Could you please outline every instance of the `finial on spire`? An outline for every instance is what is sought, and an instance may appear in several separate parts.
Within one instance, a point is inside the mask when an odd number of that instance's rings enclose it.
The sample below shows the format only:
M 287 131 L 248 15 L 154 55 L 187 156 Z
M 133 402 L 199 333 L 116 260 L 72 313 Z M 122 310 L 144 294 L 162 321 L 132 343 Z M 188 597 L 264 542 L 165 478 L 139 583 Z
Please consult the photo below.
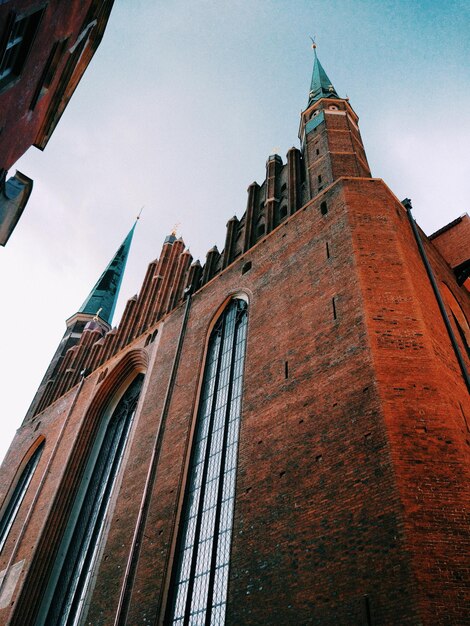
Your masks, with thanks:
M 98 321 L 98 319 L 102 310 L 102 307 L 100 307 L 95 314 L 93 318 L 93 321 Z
M 312 38 L 310 35 L 309 39 L 310 38 L 312 42 L 312 46 L 311 46 L 313 50 L 316 50 L 317 44 L 316 46 L 315 38 L 315 34 Z
M 136 217 L 136 221 L 138 221 L 139 220 L 145 205 L 142 205 L 142 206 L 137 216 Z
M 179 222 L 175 223 L 171 231 L 171 234 L 174 236 L 176 236 L 177 232 L 178 229 L 181 224 L 182 223 Z

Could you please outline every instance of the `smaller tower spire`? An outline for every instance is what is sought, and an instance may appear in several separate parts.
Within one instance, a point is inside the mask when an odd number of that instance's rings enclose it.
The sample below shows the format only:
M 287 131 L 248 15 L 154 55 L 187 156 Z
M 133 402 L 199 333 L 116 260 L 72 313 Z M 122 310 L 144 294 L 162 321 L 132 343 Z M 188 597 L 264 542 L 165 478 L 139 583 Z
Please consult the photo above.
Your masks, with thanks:
M 331 81 L 327 75 L 320 62 L 317 55 L 316 48 L 317 47 L 313 38 L 312 41 L 312 48 L 314 51 L 314 63 L 310 88 L 308 106 L 311 106 L 313 103 L 322 98 L 339 97 Z
M 86 299 L 80 308 L 78 312 L 95 316 L 99 315 L 100 319 L 111 325 L 121 285 L 134 232 L 138 218 L 137 218 L 128 234 Z
M 110 329 L 113 315 L 123 277 L 129 251 L 138 217 L 137 217 L 131 229 L 109 264 L 78 311 L 66 321 L 66 331 L 53 357 L 25 418 L 25 422 L 47 405 L 47 394 L 48 385 L 54 385 L 62 362 L 66 356 L 68 350 L 78 344 L 85 330 L 93 331 L 99 329 L 104 333 Z

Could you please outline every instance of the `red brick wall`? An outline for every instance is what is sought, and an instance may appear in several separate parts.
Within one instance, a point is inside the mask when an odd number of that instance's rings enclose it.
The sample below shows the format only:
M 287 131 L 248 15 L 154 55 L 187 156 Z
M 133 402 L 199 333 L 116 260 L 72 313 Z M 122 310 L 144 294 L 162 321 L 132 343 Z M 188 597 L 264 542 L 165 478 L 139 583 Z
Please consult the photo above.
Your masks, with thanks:
M 357 117 L 346 100 L 338 99 L 321 99 L 309 109 L 303 113 L 303 124 L 307 124 L 309 119 L 315 120 L 314 113 L 320 111 L 324 116 L 324 120 L 316 127 L 310 130 L 306 137 L 311 197 L 315 197 L 318 193 L 340 177 L 353 176 L 359 176 L 370 177 L 370 172 L 361 137 L 357 125 Z M 321 181 L 317 178 L 321 175 Z
M 454 226 L 437 233 L 432 238 L 432 243 L 438 250 L 451 267 L 455 267 L 462 263 L 470 258 L 470 218 L 467 213 L 457 220 Z
M 406 542 L 417 584 L 421 621 L 426 624 L 464 624 L 468 598 L 463 595 L 468 574 L 465 562 L 469 549 L 468 500 L 468 418 L 470 407 L 467 391 L 427 276 L 404 211 L 388 189 L 378 181 L 370 181 L 369 185 L 348 181 L 346 197 L 350 206 L 354 245 L 365 303 L 366 320 L 396 480 L 402 504 Z M 430 244 L 425 244 L 438 281 L 445 281 L 457 293 L 463 308 L 469 313 L 469 296 L 458 287 L 453 274 Z
M 250 301 L 227 624 L 366 624 L 368 611 L 373 624 L 464 624 L 465 545 L 468 460 L 464 415 L 470 416 L 468 398 L 402 206 L 380 180 L 350 179 L 337 182 L 260 242 L 194 295 L 161 449 L 127 623 L 161 623 L 201 377 L 205 343 L 215 314 L 230 295 L 243 289 Z M 141 405 L 125 461 L 125 471 L 116 497 L 88 620 L 95 626 L 112 624 L 150 459 L 158 430 L 184 311 L 182 305 L 160 321 L 157 339 L 147 347 L 149 364 Z M 47 563 L 44 541 L 53 520 L 58 530 L 64 522 L 55 507 L 54 494 L 71 453 L 76 467 L 93 434 L 83 430 L 84 416 L 96 392 L 103 398 L 93 401 L 95 420 L 108 394 L 124 377 L 113 378 L 113 371 L 124 355 L 143 346 L 147 333 L 107 362 L 108 376 L 98 385 L 99 369 L 87 378 L 79 395 L 34 514 L 14 562 L 41 553 L 41 566 Z M 48 442 L 40 463 L 44 467 L 77 387 L 21 428 L 6 460 L 3 491 L 14 473 L 14 461 L 39 433 L 45 433 Z M 438 277 L 451 283 L 468 313 L 468 297 L 457 287 L 447 266 L 429 244 L 429 254 Z M 41 585 L 28 577 L 20 603 L 33 603 Z M 320 202 L 327 201 L 328 214 L 321 215 Z M 241 274 L 245 261 L 252 261 L 251 270 Z M 4 558 L 12 548 L 16 522 Z

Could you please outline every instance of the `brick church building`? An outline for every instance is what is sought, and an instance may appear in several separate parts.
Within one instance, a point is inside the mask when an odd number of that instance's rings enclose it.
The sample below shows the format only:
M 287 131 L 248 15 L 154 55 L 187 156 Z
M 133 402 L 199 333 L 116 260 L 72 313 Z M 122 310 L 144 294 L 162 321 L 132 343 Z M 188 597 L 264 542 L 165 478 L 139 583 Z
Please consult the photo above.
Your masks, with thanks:
M 311 88 L 300 121 L 300 149 L 290 148 L 285 163 L 278 154 L 268 157 L 265 182 L 250 184 L 245 215 L 229 219 L 224 249 L 211 248 L 203 265 L 193 260 L 182 239 L 169 234 L 157 259 L 150 263 L 140 293 L 129 300 L 118 328 L 111 328 L 112 316 L 133 234 L 133 228 L 79 310 L 67 322 L 65 334 L 5 460 L 0 481 L 0 623 L 15 626 L 89 625 L 93 626 L 190 625 L 439 625 L 468 623 L 468 531 L 470 415 L 469 388 L 470 303 L 468 289 L 470 218 L 465 215 L 428 238 L 414 223 L 409 200 L 400 202 L 381 179 L 372 179 L 355 112 L 348 99 L 338 95 L 315 53 Z

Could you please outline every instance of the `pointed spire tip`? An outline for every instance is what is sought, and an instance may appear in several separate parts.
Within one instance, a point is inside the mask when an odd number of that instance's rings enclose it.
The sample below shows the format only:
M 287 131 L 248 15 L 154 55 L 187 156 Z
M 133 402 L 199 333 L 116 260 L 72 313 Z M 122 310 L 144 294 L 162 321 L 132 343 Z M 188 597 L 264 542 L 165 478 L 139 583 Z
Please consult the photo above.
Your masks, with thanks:
M 119 293 L 133 236 L 135 223 L 121 245 L 80 308 L 78 312 L 89 314 L 95 317 L 99 317 L 107 323 L 111 324 Z
M 316 53 L 316 45 L 314 39 L 312 39 L 312 47 L 314 50 L 314 60 L 311 83 L 309 94 L 308 106 L 311 106 L 313 103 L 322 98 L 335 97 L 339 97 L 331 81 L 324 70 Z

